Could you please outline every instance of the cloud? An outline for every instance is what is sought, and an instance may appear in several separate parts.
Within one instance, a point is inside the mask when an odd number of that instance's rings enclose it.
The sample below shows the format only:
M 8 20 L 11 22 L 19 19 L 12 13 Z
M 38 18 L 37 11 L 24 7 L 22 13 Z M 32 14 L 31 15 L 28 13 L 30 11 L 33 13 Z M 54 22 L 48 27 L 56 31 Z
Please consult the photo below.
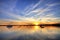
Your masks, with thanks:
M 52 6 L 50 7 L 55 6 L 60 4 L 60 3 L 54 3 L 50 4 L 45 4 L 48 6 Z
M 46 18 L 50 17 L 48 18 L 55 17 L 54 15 L 53 17 L 54 13 L 53 14 L 54 10 L 52 13 L 53 8 L 50 7 L 52 7 L 59 4 L 60 3 L 55 3 L 49 4 L 45 3 L 44 6 L 41 6 L 41 2 L 42 3 L 45 1 L 43 0 L 38 0 L 40 1 L 35 4 L 33 4 L 33 3 L 29 5 L 22 11 L 20 11 L 20 10 L 16 8 L 17 0 L 12 0 L 14 1 L 10 1 L 7 5 L 6 3 L 4 6 L 8 6 L 7 9 L 4 9 L 3 6 L 1 11 L 3 15 L 6 14 L 5 17 L 7 15 L 12 18 L 14 18 L 13 21 L 14 19 L 18 20 L 23 21 L 21 20 L 26 21 L 31 21 L 35 20 L 34 21 L 42 19 L 40 18 L 44 19 L 42 18 Z M 40 4 L 41 7 L 38 7 Z M 22 13 L 23 15 L 24 16 L 21 15 Z M 38 8 L 36 8 L 37 6 Z M 10 2 L 11 2 L 11 3 L 10 4 Z M 3 4 L 2 3 L 2 5 L 3 5 Z M 29 20 L 30 19 L 32 20 Z
M 32 8 L 30 8 L 25 16 L 30 15 L 32 10 L 36 8 L 39 4 L 42 4 L 40 3 L 44 0 L 40 0 L 39 2 L 34 5 L 32 5 Z
M 47 6 L 46 8 L 44 8 L 47 4 L 45 4 L 45 6 L 42 6 L 42 8 L 39 8 L 40 9 L 32 10 L 35 9 L 37 6 L 40 5 L 40 3 L 42 3 L 43 1 L 38 2 L 35 6 L 32 6 L 31 11 L 26 14 L 26 16 L 32 14 L 33 12 L 36 12 L 37 13 L 37 17 L 40 13 L 46 12 L 46 11 L 49 11 L 53 9 L 50 9 L 52 7 L 58 4 L 58 3 L 48 4 L 48 5 L 51 5 L 51 6 Z M 52 6 L 52 5 L 54 5 Z M 44 9 L 43 9 L 44 8 Z M 40 10 L 40 11 L 39 11 Z

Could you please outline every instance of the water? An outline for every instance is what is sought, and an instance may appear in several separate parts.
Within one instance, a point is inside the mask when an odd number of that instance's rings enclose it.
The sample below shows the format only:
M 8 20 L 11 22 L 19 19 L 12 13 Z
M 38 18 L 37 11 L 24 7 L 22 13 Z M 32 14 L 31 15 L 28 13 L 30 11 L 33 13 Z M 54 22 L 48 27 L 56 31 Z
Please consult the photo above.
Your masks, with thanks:
M 14 40 L 12 39 L 17 40 L 60 40 L 60 28 L 55 26 L 44 26 L 44 28 L 42 28 L 39 26 L 14 26 L 10 28 L 8 28 L 5 26 L 0 26 L 0 39 L 6 40 L 4 39 L 8 40 L 6 39 L 10 40 Z

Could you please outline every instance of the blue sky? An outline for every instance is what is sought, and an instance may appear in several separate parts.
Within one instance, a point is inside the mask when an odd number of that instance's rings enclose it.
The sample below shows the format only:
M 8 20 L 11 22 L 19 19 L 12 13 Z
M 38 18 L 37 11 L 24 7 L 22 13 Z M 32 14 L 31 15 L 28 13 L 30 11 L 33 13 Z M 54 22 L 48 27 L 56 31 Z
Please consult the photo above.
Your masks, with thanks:
M 60 19 L 60 0 L 0 0 L 0 11 L 1 9 L 0 14 L 0 20 L 5 20 L 9 21 L 7 20 L 11 21 L 13 20 L 16 21 L 55 21 L 53 20 L 57 21 L 55 20 L 59 21 Z

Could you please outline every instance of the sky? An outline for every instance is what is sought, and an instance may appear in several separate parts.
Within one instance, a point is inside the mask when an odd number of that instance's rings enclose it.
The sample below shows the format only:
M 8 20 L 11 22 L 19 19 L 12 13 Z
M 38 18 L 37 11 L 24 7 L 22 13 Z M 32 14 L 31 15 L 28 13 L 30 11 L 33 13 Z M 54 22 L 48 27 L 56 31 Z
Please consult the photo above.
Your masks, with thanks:
M 44 21 L 48 22 L 46 21 L 50 22 L 53 21 L 51 22 L 56 22 L 54 21 L 60 22 L 60 0 L 0 0 L 0 20 L 11 21 Z
M 16 21 L 19 22 L 19 21 L 41 21 L 41 22 L 60 22 L 60 0 L 0 0 L 0 20 L 4 20 L 3 22 L 2 21 L 0 21 L 0 24 L 3 24 L 4 21 Z M 52 25 L 51 27 L 46 27 L 42 29 L 42 28 L 39 27 L 36 27 L 36 26 L 35 27 L 30 27 L 29 29 L 28 27 L 21 27 L 20 29 L 19 26 L 14 26 L 10 29 L 5 26 L 2 26 L 2 27 L 0 26 L 0 40 L 2 38 L 4 39 L 5 38 L 9 39 L 12 38 L 12 40 L 14 39 L 19 40 L 20 39 L 20 40 L 24 40 L 27 39 L 30 40 L 31 39 L 31 40 L 38 40 L 38 39 L 41 39 L 41 40 L 52 40 L 52 39 L 56 39 L 56 40 L 60 39 L 60 28 L 59 27 L 53 27 Z M 11 24 L 14 24 L 11 22 Z M 18 23 L 15 23 L 15 24 L 18 24 Z M 19 37 L 19 36 L 21 36 Z M 3 37 L 5 37 L 3 38 Z M 6 23 L 5 24 L 6 24 Z M 10 24 L 10 23 L 9 23 Z M 20 24 L 20 23 L 19 23 Z M 17 38 L 16 38 L 17 37 Z

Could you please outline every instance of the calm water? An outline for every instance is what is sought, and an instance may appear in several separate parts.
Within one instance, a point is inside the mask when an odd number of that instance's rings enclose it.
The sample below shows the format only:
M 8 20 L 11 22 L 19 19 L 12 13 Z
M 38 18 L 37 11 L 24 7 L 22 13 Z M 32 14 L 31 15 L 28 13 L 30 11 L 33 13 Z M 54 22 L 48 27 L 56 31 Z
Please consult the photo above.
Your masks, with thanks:
M 4 26 L 0 26 L 0 39 L 7 40 L 14 40 L 12 39 L 17 40 L 60 40 L 60 28 L 55 26 L 44 26 L 44 28 L 42 28 L 38 26 L 14 26 L 9 28 L 9 27 Z

